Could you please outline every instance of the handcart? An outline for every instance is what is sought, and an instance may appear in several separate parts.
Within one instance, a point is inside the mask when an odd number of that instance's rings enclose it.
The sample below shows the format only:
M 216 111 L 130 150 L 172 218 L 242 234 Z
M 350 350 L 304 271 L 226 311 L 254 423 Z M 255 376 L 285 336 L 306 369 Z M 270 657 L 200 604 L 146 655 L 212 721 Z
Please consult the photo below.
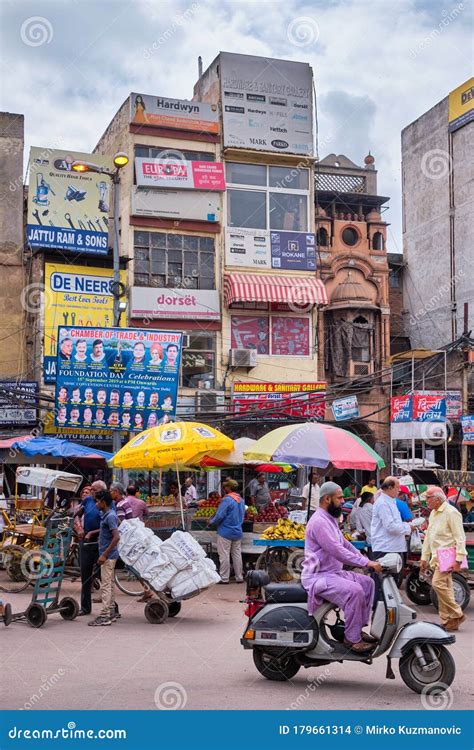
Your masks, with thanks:
M 79 612 L 79 604 L 74 598 L 70 597 L 59 598 L 68 554 L 73 532 L 74 520 L 73 516 L 58 513 L 51 516 L 46 525 L 46 532 L 43 544 L 41 548 L 32 552 L 40 560 L 34 559 L 38 570 L 31 602 L 24 612 L 13 614 L 12 621 L 27 621 L 31 627 L 40 628 L 45 624 L 48 615 L 59 613 L 64 620 L 72 620 L 76 618 Z
M 153 588 L 149 581 L 140 576 L 139 574 L 132 566 L 126 565 L 126 568 L 142 586 L 144 590 L 152 591 L 155 597 L 147 601 L 145 605 L 144 612 L 146 619 L 152 624 L 162 624 L 170 617 L 174 617 L 178 615 L 181 610 L 181 600 L 174 599 L 169 591 L 158 591 Z M 198 595 L 201 591 L 196 591 L 192 596 Z M 185 598 L 192 598 L 190 596 Z

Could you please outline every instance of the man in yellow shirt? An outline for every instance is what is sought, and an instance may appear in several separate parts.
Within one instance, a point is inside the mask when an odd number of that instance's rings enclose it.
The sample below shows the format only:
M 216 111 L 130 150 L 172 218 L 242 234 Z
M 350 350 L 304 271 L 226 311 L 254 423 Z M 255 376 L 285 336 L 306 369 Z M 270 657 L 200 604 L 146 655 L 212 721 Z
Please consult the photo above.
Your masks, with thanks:
M 420 569 L 422 574 L 429 565 L 434 571 L 432 582 L 432 586 L 438 597 L 439 614 L 444 628 L 448 631 L 457 631 L 460 625 L 465 619 L 462 610 L 455 601 L 453 587 L 452 572 L 461 570 L 461 563 L 466 554 L 465 535 L 460 512 L 448 503 L 446 496 L 440 487 L 429 486 L 425 494 L 428 507 L 431 511 L 428 528 L 425 534 L 422 550 Z M 443 573 L 439 571 L 436 549 L 455 547 L 456 552 L 455 563 L 451 570 Z
M 369 492 L 373 494 L 375 494 L 377 490 L 376 484 L 376 480 L 374 478 L 370 478 L 372 479 L 369 479 L 367 484 L 362 487 L 361 491 L 361 495 L 365 492 Z

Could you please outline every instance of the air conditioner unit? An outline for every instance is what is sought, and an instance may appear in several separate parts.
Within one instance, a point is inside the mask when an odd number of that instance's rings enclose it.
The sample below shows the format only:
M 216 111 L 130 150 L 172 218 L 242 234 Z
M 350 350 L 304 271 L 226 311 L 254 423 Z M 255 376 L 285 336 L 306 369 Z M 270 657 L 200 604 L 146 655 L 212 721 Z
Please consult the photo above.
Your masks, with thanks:
M 195 394 L 195 407 L 196 415 L 204 414 L 221 413 L 225 412 L 225 396 L 224 392 L 207 392 L 199 390 Z
M 243 349 L 238 348 L 229 350 L 229 366 L 237 368 L 251 368 L 257 366 L 257 351 L 254 349 Z

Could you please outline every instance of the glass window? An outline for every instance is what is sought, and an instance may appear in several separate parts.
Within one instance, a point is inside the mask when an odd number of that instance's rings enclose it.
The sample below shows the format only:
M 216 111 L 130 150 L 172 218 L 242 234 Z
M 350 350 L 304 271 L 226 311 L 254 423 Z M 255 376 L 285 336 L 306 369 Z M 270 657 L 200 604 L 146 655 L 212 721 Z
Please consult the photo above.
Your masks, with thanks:
M 249 164 L 233 163 L 226 163 L 226 183 L 262 186 L 266 186 L 267 182 L 266 171 L 266 166 L 262 165 Z
M 356 229 L 348 227 L 343 230 L 342 237 L 343 242 L 348 246 L 352 246 L 356 245 L 359 240 L 359 235 Z
M 398 270 L 390 270 L 389 273 L 389 284 L 390 288 L 400 288 L 401 284 L 400 283 L 400 276 Z
M 269 167 L 269 186 L 285 189 L 291 189 L 308 190 L 309 186 L 309 174 L 307 169 L 303 169 L 296 167 Z
M 239 316 L 231 316 L 231 348 L 256 349 L 259 354 L 269 354 L 269 318 L 265 316 Z
M 227 192 L 228 216 L 228 225 L 236 227 L 259 229 L 266 229 L 266 192 L 229 189 Z
M 215 336 L 207 334 L 200 335 L 193 332 L 189 334 L 188 346 L 183 347 L 182 362 L 182 385 L 186 387 L 203 388 L 215 388 L 216 341 Z
M 270 193 L 270 229 L 278 230 L 299 231 L 306 231 L 307 227 L 307 197 L 294 194 L 282 193 Z
M 281 356 L 309 356 L 310 352 L 310 322 L 309 317 L 272 316 L 271 321 L 271 345 L 272 355 Z
M 177 287 L 196 289 L 215 289 L 215 272 L 214 239 L 210 238 L 154 232 L 135 232 L 134 263 L 135 282 L 137 286 L 148 286 L 172 288 Z M 206 251 L 199 250 L 201 240 L 210 240 L 201 244 Z
M 354 320 L 351 351 L 351 359 L 355 362 L 370 362 L 370 339 L 371 331 L 368 320 L 362 316 L 357 316 Z

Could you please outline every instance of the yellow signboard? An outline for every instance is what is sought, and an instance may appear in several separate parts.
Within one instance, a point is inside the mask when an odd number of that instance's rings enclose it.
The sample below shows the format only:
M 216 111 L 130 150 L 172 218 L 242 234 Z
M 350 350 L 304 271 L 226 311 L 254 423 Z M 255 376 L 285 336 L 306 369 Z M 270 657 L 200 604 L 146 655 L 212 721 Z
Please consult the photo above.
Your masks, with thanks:
M 57 326 L 86 326 L 102 328 L 113 326 L 113 297 L 110 287 L 113 277 L 113 270 L 65 264 L 45 263 L 44 324 L 44 383 L 56 382 Z M 126 284 L 126 272 L 121 270 L 121 283 Z M 127 325 L 125 319 L 121 325 Z
M 448 110 L 449 132 L 454 132 L 468 123 L 474 120 L 474 77 L 458 87 L 449 94 L 448 103 Z

